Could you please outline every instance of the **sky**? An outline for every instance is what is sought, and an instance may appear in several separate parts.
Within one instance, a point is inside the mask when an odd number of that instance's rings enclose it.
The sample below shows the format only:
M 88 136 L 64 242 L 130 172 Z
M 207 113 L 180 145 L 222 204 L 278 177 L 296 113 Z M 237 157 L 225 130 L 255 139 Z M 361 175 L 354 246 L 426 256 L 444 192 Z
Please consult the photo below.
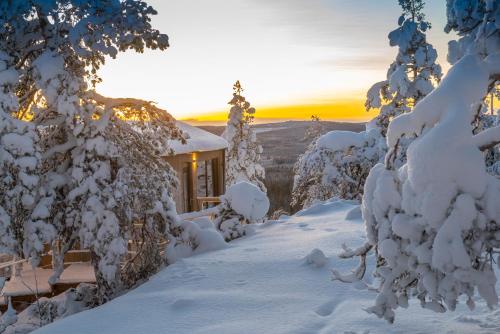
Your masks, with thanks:
M 313 113 L 326 120 L 364 121 L 374 116 L 377 112 L 366 113 L 363 106 L 366 92 L 374 83 L 385 79 L 387 69 L 398 51 L 389 46 L 387 34 L 396 27 L 401 11 L 396 0 L 148 0 L 159 13 L 153 19 L 153 26 L 169 36 L 171 47 L 164 51 L 146 51 L 143 55 L 131 52 L 119 54 L 117 59 L 109 59 L 100 72 L 104 82 L 97 87 L 100 93 L 114 97 L 132 97 L 155 101 L 178 119 L 213 122 L 226 120 L 234 82 L 239 79 L 245 90 L 243 94 L 257 110 L 256 116 L 261 122 L 286 119 L 309 119 Z M 433 27 L 428 34 L 428 41 L 438 49 L 438 61 L 445 70 L 449 67 L 446 61 L 447 42 L 454 37 L 442 32 L 446 21 L 445 0 L 427 0 L 425 12 Z

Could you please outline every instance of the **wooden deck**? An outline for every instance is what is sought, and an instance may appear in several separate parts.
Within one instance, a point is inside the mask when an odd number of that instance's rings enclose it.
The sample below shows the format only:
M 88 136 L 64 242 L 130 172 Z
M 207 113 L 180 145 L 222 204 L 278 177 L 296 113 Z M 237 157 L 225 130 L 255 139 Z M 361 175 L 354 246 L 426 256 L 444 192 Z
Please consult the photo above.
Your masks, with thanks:
M 68 264 L 56 285 L 51 285 L 47 282 L 53 272 L 52 269 L 38 267 L 34 269 L 28 262 L 22 263 L 22 269 L 19 276 L 12 275 L 9 280 L 6 280 L 0 294 L 0 310 L 3 312 L 6 308 L 9 298 L 12 300 L 12 304 L 15 309 L 19 311 L 25 308 L 35 301 L 39 297 L 51 297 L 59 294 L 81 283 L 95 283 L 94 269 L 89 262 L 72 263 Z
M 47 245 L 38 267 L 34 268 L 25 260 L 15 260 L 10 255 L 0 254 L 0 311 L 5 311 L 10 299 L 14 308 L 19 312 L 26 308 L 40 297 L 53 297 L 81 283 L 88 283 L 92 284 L 96 282 L 94 270 L 90 262 L 90 251 L 83 249 L 74 249 L 67 252 L 64 257 L 64 270 L 57 283 L 52 285 L 47 282 L 53 273 L 51 251 Z M 184 213 L 180 215 L 181 219 L 190 220 L 206 216 L 211 216 L 217 213 L 217 207 L 210 207 L 197 212 Z M 220 197 L 197 197 L 199 207 L 203 208 L 206 204 L 211 205 L 220 203 Z M 129 240 L 127 258 L 134 257 L 137 252 L 137 247 L 143 242 L 136 240 Z M 161 239 L 157 241 L 161 251 L 160 253 L 163 257 L 168 241 Z M 135 228 L 139 231 L 143 224 L 134 224 Z

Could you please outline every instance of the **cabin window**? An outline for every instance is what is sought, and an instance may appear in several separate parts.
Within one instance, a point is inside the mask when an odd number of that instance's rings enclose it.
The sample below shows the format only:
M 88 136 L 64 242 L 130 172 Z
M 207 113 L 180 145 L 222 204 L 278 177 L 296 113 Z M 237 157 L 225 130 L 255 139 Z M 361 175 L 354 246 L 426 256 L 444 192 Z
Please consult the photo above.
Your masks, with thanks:
M 202 160 L 197 163 L 197 197 L 211 197 L 216 196 L 215 190 L 214 169 L 213 160 Z

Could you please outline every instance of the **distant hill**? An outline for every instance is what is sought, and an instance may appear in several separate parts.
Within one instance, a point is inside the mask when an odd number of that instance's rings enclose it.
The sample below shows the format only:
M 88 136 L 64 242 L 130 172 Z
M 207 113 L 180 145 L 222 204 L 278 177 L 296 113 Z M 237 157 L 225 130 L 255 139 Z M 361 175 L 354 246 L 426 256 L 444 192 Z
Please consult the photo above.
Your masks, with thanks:
M 293 182 L 293 167 L 299 155 L 305 152 L 305 151 L 311 140 L 304 140 L 305 132 L 311 125 L 311 121 L 288 121 L 278 123 L 258 124 L 254 125 L 257 133 L 257 139 L 263 147 L 262 163 L 266 170 L 266 177 L 265 184 L 267 188 L 271 204 L 269 213 L 275 212 L 275 210 L 282 209 L 289 213 L 293 212 L 290 206 L 290 201 Z M 334 130 L 339 130 L 359 132 L 365 129 L 365 123 L 330 122 L 324 120 L 322 123 L 325 133 Z M 221 135 L 224 130 L 225 126 L 199 126 L 199 127 L 217 135 Z
M 290 163 L 294 163 L 299 155 L 304 152 L 310 141 L 303 140 L 307 129 L 311 126 L 311 121 L 285 121 L 285 122 L 262 124 L 253 125 L 257 133 L 257 137 L 260 143 L 263 147 L 263 156 L 264 160 L 279 160 L 282 162 L 287 161 Z M 334 130 L 341 130 L 358 132 L 363 131 L 365 127 L 365 123 L 334 122 L 326 121 L 321 121 L 325 133 Z M 224 130 L 225 126 L 198 126 L 201 128 L 217 135 L 221 135 Z

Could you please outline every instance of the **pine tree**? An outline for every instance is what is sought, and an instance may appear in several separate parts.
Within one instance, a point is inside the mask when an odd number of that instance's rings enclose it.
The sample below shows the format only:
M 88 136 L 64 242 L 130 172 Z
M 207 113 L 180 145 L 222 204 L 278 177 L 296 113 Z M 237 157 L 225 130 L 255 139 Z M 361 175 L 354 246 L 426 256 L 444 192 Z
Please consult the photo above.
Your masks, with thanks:
M 324 130 L 323 125 L 319 116 L 315 115 L 311 115 L 311 124 L 307 129 L 304 138 L 305 141 L 309 141 L 312 143 L 311 144 L 321 136 Z
M 398 0 L 402 10 L 402 14 L 398 21 L 399 27 L 389 34 L 390 46 L 398 46 L 398 53 L 395 61 L 391 64 L 387 73 L 387 79 L 372 86 L 367 94 L 366 109 L 380 108 L 380 114 L 374 119 L 374 123 L 381 129 L 381 133 L 385 136 L 390 120 L 399 115 L 410 111 L 419 101 L 433 90 L 434 84 L 440 81 L 442 74 L 440 65 L 436 64 L 437 52 L 426 40 L 426 31 L 432 27 L 423 14 L 424 0 Z
M 233 87 L 233 97 L 229 103 L 231 107 L 228 118 L 228 123 L 222 136 L 228 141 L 229 145 L 226 156 L 226 188 L 240 181 L 247 181 L 256 185 L 263 191 L 266 192 L 266 188 L 263 182 L 265 178 L 265 170 L 260 164 L 262 148 L 257 142 L 256 135 L 252 127 L 254 119 L 255 110 L 246 99 L 242 96 L 243 88 L 238 80 Z

